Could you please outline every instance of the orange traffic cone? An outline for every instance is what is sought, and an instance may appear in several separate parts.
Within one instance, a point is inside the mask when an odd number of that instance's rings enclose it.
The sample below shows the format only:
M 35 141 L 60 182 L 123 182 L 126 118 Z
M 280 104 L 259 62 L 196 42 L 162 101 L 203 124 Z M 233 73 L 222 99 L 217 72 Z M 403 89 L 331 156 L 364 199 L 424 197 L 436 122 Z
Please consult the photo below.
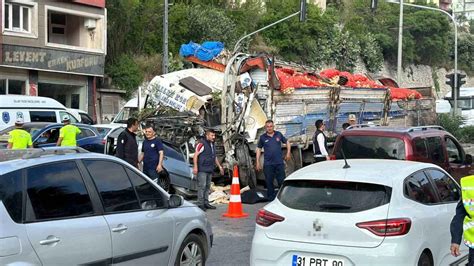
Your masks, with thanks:
M 238 166 L 234 165 L 233 173 L 233 177 L 231 187 L 231 191 L 230 200 L 228 206 L 228 212 L 223 214 L 224 217 L 233 218 L 241 218 L 249 216 L 248 215 L 248 214 L 243 212 L 243 209 L 241 201 L 240 190 L 239 179 L 238 170 Z

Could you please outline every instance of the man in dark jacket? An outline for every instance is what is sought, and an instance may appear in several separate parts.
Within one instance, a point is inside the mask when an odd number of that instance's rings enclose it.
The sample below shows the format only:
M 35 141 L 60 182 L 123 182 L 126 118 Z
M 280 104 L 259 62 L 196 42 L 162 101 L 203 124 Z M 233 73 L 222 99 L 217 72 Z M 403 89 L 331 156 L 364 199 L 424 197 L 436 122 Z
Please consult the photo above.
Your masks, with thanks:
M 208 129 L 205 134 L 205 138 L 200 141 L 196 146 L 196 147 L 193 159 L 194 165 L 193 170 L 193 174 L 197 176 L 198 186 L 198 199 L 197 204 L 202 210 L 211 209 L 216 209 L 216 207 L 209 204 L 208 198 L 209 194 L 212 172 L 213 174 L 216 164 L 219 168 L 221 176 L 224 174 L 224 170 L 217 158 L 214 144 L 215 138 L 215 133 L 213 129 Z
M 116 156 L 124 160 L 130 164 L 138 168 L 138 145 L 136 139 L 136 131 L 138 130 L 139 124 L 138 120 L 135 118 L 129 118 L 127 121 L 127 128 L 119 136 L 117 142 L 117 147 Z

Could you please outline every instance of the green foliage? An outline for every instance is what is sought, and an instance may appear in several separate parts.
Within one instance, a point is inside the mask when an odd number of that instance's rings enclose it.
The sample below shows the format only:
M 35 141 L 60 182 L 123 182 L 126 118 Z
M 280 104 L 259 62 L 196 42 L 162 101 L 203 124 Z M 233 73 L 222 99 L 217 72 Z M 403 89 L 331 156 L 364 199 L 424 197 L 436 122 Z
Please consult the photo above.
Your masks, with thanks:
M 459 69 L 462 69 L 467 71 L 468 72 L 473 73 L 474 71 L 474 35 L 470 34 L 461 34 L 458 39 L 458 59 Z
M 452 27 L 447 16 L 438 12 L 409 7 L 405 7 L 404 12 L 403 51 L 403 63 L 424 64 L 435 66 L 444 66 L 452 62 L 450 55 L 453 46 Z M 368 33 L 372 33 L 378 45 L 382 50 L 384 58 L 394 63 L 397 55 L 398 41 L 399 5 L 385 2 L 387 1 L 378 1 L 378 8 L 374 13 L 370 9 L 370 0 L 354 0 L 345 2 L 346 6 L 341 12 L 341 22 L 346 30 L 350 32 L 352 36 L 359 40 L 363 40 Z M 426 1 L 419 1 L 421 5 L 426 4 Z M 365 46 L 361 42 L 361 48 Z
M 350 36 L 349 32 L 343 32 L 336 35 L 336 39 L 334 40 L 335 48 L 332 57 L 336 60 L 337 69 L 344 71 L 352 71 L 356 64 L 359 57 L 360 51 L 360 47 L 357 40 L 353 40 Z
M 463 142 L 464 143 L 474 143 L 474 126 L 466 126 L 464 127 L 459 129 L 459 134 L 460 136 L 459 141 Z
M 461 139 L 460 128 L 460 127 L 463 123 L 463 118 L 460 116 L 454 116 L 454 117 L 450 114 L 439 114 L 438 117 L 438 121 L 439 125 L 443 127 L 445 130 L 449 132 L 458 139 Z
M 112 79 L 113 84 L 121 89 L 126 90 L 126 98 L 128 99 L 143 81 L 143 75 L 138 66 L 134 61 L 131 56 L 123 54 L 117 59 L 115 63 L 108 65 L 106 71 Z
M 376 72 L 380 70 L 382 66 L 384 60 L 382 52 L 380 47 L 373 33 L 369 33 L 360 39 L 360 45 L 361 49 L 360 54 L 363 61 L 368 71 L 372 72 Z

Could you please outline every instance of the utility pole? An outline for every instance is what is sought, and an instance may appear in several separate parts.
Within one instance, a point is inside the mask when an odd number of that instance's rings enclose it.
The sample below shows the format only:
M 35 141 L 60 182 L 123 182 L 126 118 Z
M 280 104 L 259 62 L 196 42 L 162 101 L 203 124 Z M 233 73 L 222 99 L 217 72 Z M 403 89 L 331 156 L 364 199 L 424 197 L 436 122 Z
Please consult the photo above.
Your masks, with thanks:
M 400 2 L 399 22 L 399 27 L 398 42 L 398 46 L 397 65 L 397 81 L 400 86 L 401 86 L 402 72 L 403 71 L 402 66 L 402 56 L 403 36 L 403 9 L 404 3 L 403 5 L 403 0 L 399 0 Z
M 162 70 L 163 74 L 169 73 L 168 72 L 168 67 L 169 63 L 168 54 L 168 14 L 169 2 L 168 0 L 164 0 L 164 8 L 163 27 L 163 50 L 162 61 L 163 65 L 162 66 Z

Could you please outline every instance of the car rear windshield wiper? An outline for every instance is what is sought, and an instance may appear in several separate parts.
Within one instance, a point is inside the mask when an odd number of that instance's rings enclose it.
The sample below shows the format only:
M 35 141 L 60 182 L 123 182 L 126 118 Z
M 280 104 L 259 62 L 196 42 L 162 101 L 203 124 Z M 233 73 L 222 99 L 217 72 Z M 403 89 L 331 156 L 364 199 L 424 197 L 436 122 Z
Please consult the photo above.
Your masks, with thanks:
M 351 205 L 347 205 L 335 203 L 322 203 L 317 205 L 319 208 L 326 209 L 349 209 L 353 207 Z

